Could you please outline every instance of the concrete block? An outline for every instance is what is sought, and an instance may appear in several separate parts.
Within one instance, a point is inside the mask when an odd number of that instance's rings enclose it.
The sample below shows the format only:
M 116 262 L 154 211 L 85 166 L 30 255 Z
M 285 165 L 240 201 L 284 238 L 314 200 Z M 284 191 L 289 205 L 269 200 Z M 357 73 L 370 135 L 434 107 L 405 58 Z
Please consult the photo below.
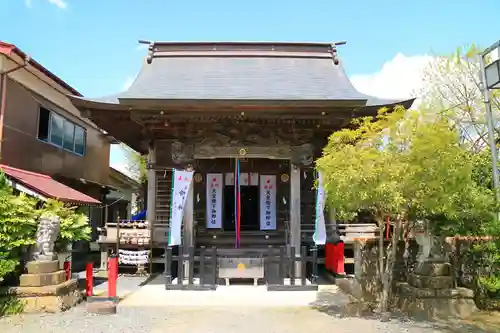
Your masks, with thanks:
M 117 300 L 112 298 L 104 297 L 92 297 L 87 299 L 86 307 L 86 311 L 89 313 L 106 315 L 107 314 L 116 314 L 117 310 Z
M 426 276 L 434 276 L 432 277 L 441 276 L 451 276 L 451 263 L 439 263 L 424 261 L 425 262 L 420 262 L 416 265 L 414 270 L 415 274 Z
M 57 260 L 54 260 L 50 261 L 32 261 L 27 263 L 26 266 L 29 275 L 30 274 L 52 273 L 59 270 L 59 261 Z
M 58 285 L 44 286 L 14 287 L 10 287 L 6 290 L 6 294 L 15 295 L 24 305 L 24 312 L 31 313 L 37 313 L 44 312 L 55 313 L 67 310 L 80 302 L 83 297 L 78 289 L 78 285 L 76 280 L 70 280 Z
M 76 279 L 72 279 L 57 285 L 39 286 L 9 287 L 6 293 L 10 295 L 14 295 L 18 297 L 35 297 L 54 296 L 58 296 L 66 294 L 72 292 L 78 288 L 78 284 Z
M 66 281 L 66 274 L 64 270 L 60 270 L 62 271 L 58 271 L 50 273 L 28 274 L 24 274 L 20 276 L 20 286 L 25 287 L 36 287 L 54 285 L 58 285 Z
M 409 280 L 409 284 L 417 288 L 424 289 L 453 289 L 453 278 L 450 276 L 426 276 L 415 274 L 411 274 Z

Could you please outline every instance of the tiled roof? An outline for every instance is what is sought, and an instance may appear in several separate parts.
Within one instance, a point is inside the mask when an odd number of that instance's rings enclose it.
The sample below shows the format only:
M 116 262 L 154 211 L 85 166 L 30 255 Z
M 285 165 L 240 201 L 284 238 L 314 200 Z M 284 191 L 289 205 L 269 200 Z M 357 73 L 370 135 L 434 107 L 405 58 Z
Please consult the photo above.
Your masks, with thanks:
M 173 56 L 154 59 L 151 64 L 145 64 L 129 90 L 118 97 L 122 99 L 128 98 L 149 99 L 230 100 L 365 100 L 366 96 L 360 93 L 354 88 L 340 65 L 335 65 L 331 58 L 258 57 L 235 56 L 231 57 L 177 57 Z
M 6 176 L 35 192 L 47 198 L 51 198 L 70 203 L 92 205 L 100 204 L 101 202 L 87 195 L 73 189 L 53 179 L 49 176 L 0 164 L 0 169 L 4 172 Z
M 187 100 L 238 101 L 355 101 L 362 106 L 381 106 L 401 102 L 409 102 L 410 106 L 412 101 L 379 99 L 362 93 L 356 90 L 347 76 L 341 61 L 337 57 L 337 51 L 335 46 L 325 43 L 211 42 L 188 43 L 178 42 L 155 42 L 150 45 L 148 56 L 135 80 L 126 92 L 106 97 L 92 99 L 71 97 L 75 105 L 82 107 L 118 106 L 122 104 L 130 105 L 135 100 L 156 100 L 183 101 Z

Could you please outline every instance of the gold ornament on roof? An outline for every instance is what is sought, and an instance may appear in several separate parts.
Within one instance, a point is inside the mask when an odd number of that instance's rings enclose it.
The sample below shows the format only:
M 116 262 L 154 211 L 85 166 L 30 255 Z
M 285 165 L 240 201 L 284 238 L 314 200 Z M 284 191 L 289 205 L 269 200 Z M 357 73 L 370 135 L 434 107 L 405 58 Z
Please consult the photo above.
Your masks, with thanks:
M 247 150 L 245 148 L 241 148 L 239 151 L 239 155 L 241 156 L 245 156 L 247 154 Z

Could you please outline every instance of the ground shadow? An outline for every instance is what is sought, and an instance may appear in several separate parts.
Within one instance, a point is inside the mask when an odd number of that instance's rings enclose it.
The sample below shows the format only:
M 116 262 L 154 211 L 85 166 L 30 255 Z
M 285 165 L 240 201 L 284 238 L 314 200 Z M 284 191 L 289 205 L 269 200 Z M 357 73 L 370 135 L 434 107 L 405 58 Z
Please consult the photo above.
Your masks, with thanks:
M 322 290 L 318 292 L 315 302 L 309 305 L 314 309 L 318 311 L 337 318 L 345 318 L 352 317 L 375 320 L 397 322 L 404 324 L 409 327 L 433 329 L 439 332 L 448 333 L 496 333 L 500 332 L 500 313 L 490 313 L 480 312 L 467 320 L 451 319 L 447 320 L 427 318 L 408 317 L 408 315 L 398 312 L 391 313 L 389 318 L 376 313 L 374 304 L 360 302 L 351 296 L 338 289 L 333 288 L 330 290 Z

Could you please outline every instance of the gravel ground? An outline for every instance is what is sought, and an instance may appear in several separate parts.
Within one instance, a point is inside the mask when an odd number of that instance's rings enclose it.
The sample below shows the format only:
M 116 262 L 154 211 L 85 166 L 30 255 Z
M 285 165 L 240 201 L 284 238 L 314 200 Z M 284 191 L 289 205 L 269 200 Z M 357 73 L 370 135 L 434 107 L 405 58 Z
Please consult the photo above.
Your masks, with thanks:
M 0 333 L 75 333 L 79 332 L 102 333 L 127 332 L 180 333 L 295 333 L 314 332 L 343 333 L 393 333 L 407 332 L 412 333 L 449 333 L 500 332 L 496 329 L 487 331 L 456 325 L 451 328 L 441 325 L 405 320 L 401 318 L 393 319 L 389 322 L 382 322 L 378 319 L 359 315 L 364 313 L 333 285 L 320 286 L 319 292 L 268 292 L 264 289 L 244 286 L 221 287 L 215 292 L 165 291 L 162 280 L 157 279 L 140 288 L 124 299 L 120 304 L 116 315 L 94 315 L 86 313 L 84 304 L 60 314 L 41 314 L 16 316 L 0 319 Z
M 200 333 L 258 333 L 284 332 L 288 333 L 319 332 L 351 333 L 356 332 L 368 333 L 377 332 L 392 333 L 409 332 L 420 333 L 443 332 L 475 332 L 469 328 L 459 329 L 458 325 L 451 329 L 440 328 L 428 323 L 419 323 L 395 319 L 385 323 L 373 318 L 347 317 L 340 316 L 334 311 L 330 311 L 308 307 L 294 307 L 290 308 L 276 307 L 186 307 L 171 308 L 159 307 L 131 307 L 125 306 L 119 307 L 117 315 L 99 316 L 87 314 L 83 306 L 79 306 L 69 311 L 61 314 L 25 315 L 0 319 L 0 332 L 5 333 L 17 332 L 27 333 L 90 332 L 94 333 L 133 332 L 151 332 Z

